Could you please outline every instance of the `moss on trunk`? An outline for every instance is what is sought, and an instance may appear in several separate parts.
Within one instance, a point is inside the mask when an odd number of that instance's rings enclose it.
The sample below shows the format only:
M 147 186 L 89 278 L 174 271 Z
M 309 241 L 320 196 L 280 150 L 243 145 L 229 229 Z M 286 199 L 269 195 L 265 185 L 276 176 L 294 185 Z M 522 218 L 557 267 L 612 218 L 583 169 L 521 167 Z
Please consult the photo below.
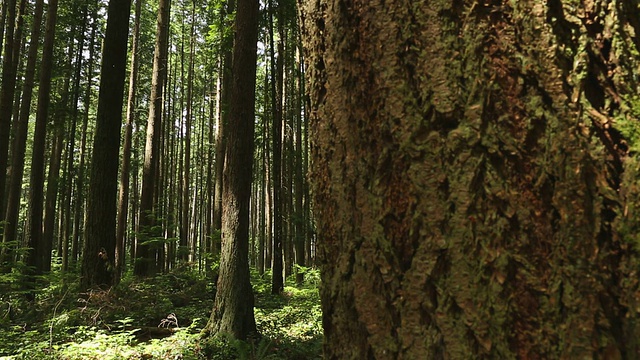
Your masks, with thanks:
M 323 281 L 322 295 L 327 358 L 381 359 L 412 358 L 633 358 L 638 356 L 636 255 L 636 221 L 632 212 L 638 202 L 634 146 L 638 114 L 633 109 L 639 46 L 635 32 L 640 30 L 637 5 L 630 1 L 591 1 L 579 4 L 568 1 L 435 1 L 430 2 L 334 1 L 301 2 L 311 99 L 313 175 L 319 227 L 319 255 Z

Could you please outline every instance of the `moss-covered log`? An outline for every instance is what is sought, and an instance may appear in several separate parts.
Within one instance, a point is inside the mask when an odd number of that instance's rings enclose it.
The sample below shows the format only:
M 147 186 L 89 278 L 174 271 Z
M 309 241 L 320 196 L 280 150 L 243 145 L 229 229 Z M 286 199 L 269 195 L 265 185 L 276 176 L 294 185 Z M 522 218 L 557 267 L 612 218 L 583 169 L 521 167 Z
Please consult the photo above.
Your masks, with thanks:
M 318 221 L 326 358 L 426 359 L 515 358 L 615 359 L 640 357 L 638 315 L 640 300 L 638 289 L 638 160 L 640 102 L 638 96 L 640 9 L 636 0 L 460 1 L 300 0 L 309 79 L 314 192 Z

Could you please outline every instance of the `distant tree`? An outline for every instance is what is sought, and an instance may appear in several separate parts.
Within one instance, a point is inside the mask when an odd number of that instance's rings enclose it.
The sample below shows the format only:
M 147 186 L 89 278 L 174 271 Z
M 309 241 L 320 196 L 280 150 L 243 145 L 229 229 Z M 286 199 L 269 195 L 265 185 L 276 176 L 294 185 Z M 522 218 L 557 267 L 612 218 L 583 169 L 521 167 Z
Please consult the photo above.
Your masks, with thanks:
M 27 140 L 29 116 L 31 112 L 31 105 L 36 72 L 36 64 L 38 56 L 39 43 L 44 4 L 44 0 L 37 0 L 33 12 L 33 21 L 30 36 L 30 43 L 27 58 L 27 62 L 23 82 L 22 99 L 20 105 L 19 117 L 15 120 L 14 142 L 13 140 L 11 166 L 12 168 L 7 197 L 7 209 L 5 215 L 5 223 L 3 241 L 16 241 L 20 203 L 22 196 L 22 188 Z
M 302 3 L 309 81 L 314 193 L 319 235 L 318 258 L 324 285 L 321 289 L 326 359 L 547 359 L 633 359 L 640 355 L 637 269 L 640 192 L 638 185 L 638 63 L 640 19 L 637 1 L 488 1 L 480 2 L 436 1 L 430 2 L 309 0 Z
M 118 196 L 118 216 L 117 220 L 115 258 L 116 282 L 118 282 L 122 273 L 124 262 L 125 247 L 124 246 L 125 234 L 127 227 L 127 219 L 129 199 L 131 154 L 133 127 L 135 116 L 135 112 L 140 51 L 139 46 L 142 0 L 136 0 L 135 5 L 134 28 L 132 37 L 131 56 L 128 92 L 124 141 L 120 180 L 120 186 Z
M 8 18 L 7 25 L 5 30 L 4 53 L 2 59 L 2 83 L 0 86 L 0 219 L 4 219 L 5 207 L 5 188 L 7 176 L 7 171 L 9 148 L 9 137 L 11 126 L 11 117 L 16 83 L 17 59 L 14 54 L 20 50 L 20 42 L 14 43 L 16 28 L 15 24 L 18 17 L 16 14 L 16 0 L 10 0 L 7 2 L 3 1 L 2 8 Z
M 191 180 L 191 140 L 194 96 L 193 95 L 195 44 L 195 1 L 192 2 L 191 27 L 189 44 L 190 45 L 187 74 L 187 92 L 186 96 L 184 129 L 185 133 L 184 142 L 184 156 L 182 180 L 182 196 L 180 238 L 180 243 L 182 250 L 180 254 L 183 260 L 193 261 L 195 255 L 190 246 L 193 234 L 190 233 L 190 200 Z
M 271 107 L 273 115 L 272 134 L 272 148 L 273 152 L 272 161 L 273 195 L 273 240 L 272 244 L 273 248 L 272 287 L 271 291 L 274 295 L 279 293 L 284 289 L 283 247 L 284 239 L 283 228 L 283 200 L 282 177 L 282 157 L 283 97 L 284 46 L 283 43 L 284 39 L 280 39 L 277 47 L 278 57 L 276 57 L 276 47 L 274 41 L 274 13 L 277 9 L 271 0 L 269 2 L 269 40 L 271 52 Z M 282 18 L 279 19 L 280 28 L 282 29 Z
M 170 11 L 170 2 L 166 0 L 160 0 L 158 9 L 156 38 L 153 65 L 150 105 L 147 126 L 145 150 L 140 207 L 140 216 L 139 225 L 141 234 L 136 249 L 136 258 L 134 266 L 134 273 L 139 276 L 147 276 L 155 274 L 158 270 L 155 256 L 158 251 L 158 245 L 153 241 L 153 237 L 157 235 L 153 228 L 155 224 L 155 213 L 156 199 L 155 195 L 157 171 L 160 153 L 160 135 L 161 129 L 163 90 L 167 72 L 167 66 Z
M 52 138 L 52 147 L 49 159 L 44 212 L 43 231 L 43 271 L 51 271 L 51 262 L 54 239 L 55 224 L 58 213 L 56 209 L 58 201 L 58 191 L 60 184 L 60 169 L 62 165 L 62 151 L 64 146 L 65 124 L 69 112 L 68 105 L 70 93 L 72 63 L 73 55 L 75 51 L 75 36 L 70 36 L 68 48 L 68 52 L 65 65 L 63 71 L 64 75 L 62 89 L 59 89 L 60 97 L 53 107 Z
M 86 237 L 83 248 L 81 275 L 81 287 L 85 289 L 92 286 L 112 285 L 114 280 L 116 225 L 116 207 L 120 137 L 122 122 L 123 96 L 124 91 L 129 21 L 131 0 L 110 0 L 108 8 L 107 26 L 104 40 L 97 114 L 87 204 Z
M 233 52 L 231 99 L 229 113 L 229 126 L 227 130 L 226 155 L 223 180 L 222 249 L 220 269 L 214 306 L 205 333 L 214 335 L 227 333 L 239 339 L 245 339 L 256 330 L 253 306 L 253 293 L 250 281 L 248 257 L 249 251 L 249 203 L 251 188 L 254 144 L 255 96 L 258 23 L 259 0 L 239 0 L 235 23 L 235 38 Z
M 58 0 L 51 0 L 48 4 L 41 64 L 38 93 L 38 101 L 36 112 L 31 168 L 29 202 L 29 226 L 27 238 L 27 245 L 30 249 L 25 262 L 28 267 L 27 274 L 40 273 L 46 268 L 44 262 L 47 257 L 45 252 L 47 248 L 43 242 L 43 234 L 42 227 L 43 223 L 45 152 L 48 117 L 49 113 L 53 60 L 53 53 L 55 38 L 55 27 L 57 19 Z M 35 279 L 31 277 L 29 286 L 33 286 Z M 33 299 L 34 294 L 29 294 L 30 299 Z
M 69 259 L 69 264 L 76 265 L 80 251 L 80 239 L 83 233 L 83 226 L 80 222 L 84 220 L 85 196 L 85 178 L 87 150 L 87 143 L 88 123 L 93 94 L 93 80 L 96 47 L 97 21 L 97 7 L 93 6 L 91 12 L 90 19 L 92 19 L 91 31 L 89 38 L 89 46 L 87 62 L 87 72 L 88 76 L 85 88 L 84 101 L 85 102 L 82 117 L 82 122 L 80 132 L 79 161 L 77 169 L 75 188 L 75 201 L 73 213 L 74 220 L 71 241 L 71 253 Z

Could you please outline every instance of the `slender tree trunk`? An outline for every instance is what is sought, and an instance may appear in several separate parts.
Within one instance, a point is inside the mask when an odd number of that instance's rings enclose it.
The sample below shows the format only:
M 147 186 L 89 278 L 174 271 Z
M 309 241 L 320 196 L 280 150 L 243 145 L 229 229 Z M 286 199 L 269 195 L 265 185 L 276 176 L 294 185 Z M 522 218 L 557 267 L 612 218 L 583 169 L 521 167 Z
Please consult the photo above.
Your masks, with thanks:
M 233 78 L 227 137 L 226 160 L 224 171 L 223 194 L 224 199 L 222 237 L 223 245 L 215 303 L 206 331 L 215 334 L 229 334 L 239 339 L 245 339 L 256 330 L 253 305 L 253 292 L 251 287 L 248 261 L 249 227 L 249 204 L 251 188 L 254 143 L 255 101 L 255 89 L 259 2 L 255 0 L 239 0 L 235 26 L 236 31 L 235 36 L 233 59 Z
M 306 267 L 305 250 L 305 241 L 306 235 L 305 228 L 305 219 L 303 205 L 304 192 L 303 183 L 303 164 L 302 129 L 302 103 L 303 89 L 302 84 L 303 80 L 303 76 L 300 65 L 300 58 L 298 48 L 296 46 L 296 59 L 295 63 L 298 71 L 295 75 L 296 88 L 295 101 L 295 174 L 294 182 L 295 188 L 295 216 L 294 220 L 295 230 L 295 250 L 296 264 L 301 267 Z M 304 273 L 299 268 L 296 272 L 296 283 L 302 284 L 304 277 Z
M 85 104 L 81 129 L 79 163 L 77 173 L 73 231 L 71 242 L 71 251 L 70 264 L 75 267 L 79 254 L 81 244 L 79 243 L 81 234 L 83 234 L 81 223 L 85 218 L 85 212 L 83 211 L 85 199 L 85 168 L 86 148 L 90 103 L 91 103 L 93 82 L 92 80 L 93 74 L 94 56 L 95 46 L 97 10 L 93 8 L 91 18 L 93 21 L 89 44 L 89 52 L 87 72 L 88 76 L 84 99 Z
M 141 6 L 142 0 L 135 0 L 135 14 L 134 27 L 132 39 L 129 85 L 127 104 L 125 132 L 120 180 L 120 186 L 118 198 L 118 214 L 116 234 L 115 263 L 115 282 L 118 283 L 124 269 L 125 259 L 125 234 L 127 227 L 127 219 L 129 199 L 131 146 L 132 142 L 133 125 L 135 118 L 136 94 L 137 90 L 139 54 L 139 45 Z
M 107 24 L 103 50 L 100 84 L 90 179 L 87 207 L 86 238 L 83 248 L 81 287 L 85 289 L 94 286 L 111 286 L 114 282 L 117 203 L 118 163 L 126 66 L 128 31 L 131 0 L 111 0 L 109 4 Z
M 44 180 L 44 163 L 46 140 L 46 129 L 50 100 L 51 78 L 53 63 L 53 48 L 55 37 L 55 25 L 57 17 L 58 0 L 53 0 L 49 2 L 45 27 L 45 34 L 40 74 L 38 97 L 31 168 L 29 206 L 29 226 L 27 246 L 31 249 L 27 254 L 26 263 L 30 270 L 26 270 L 28 275 L 39 274 L 44 268 L 43 260 L 44 250 L 42 226 L 43 222 Z M 28 287 L 35 287 L 35 279 L 31 278 Z M 29 292 L 28 296 L 30 300 L 34 299 L 35 294 Z
M 4 54 L 2 60 L 2 83 L 0 86 L 0 219 L 5 219 L 5 189 L 6 183 L 9 148 L 9 137 L 11 126 L 11 119 L 15 88 L 16 84 L 16 74 L 17 64 L 14 60 L 14 51 L 19 51 L 20 45 L 16 46 L 14 39 L 15 34 L 16 12 L 16 0 L 8 0 L 6 8 L 7 10 L 8 23 L 5 31 Z
M 213 213 L 215 197 L 214 191 L 213 168 L 215 166 L 213 146 L 214 144 L 214 128 L 213 126 L 215 117 L 214 108 L 213 92 L 212 88 L 205 87 L 209 93 L 208 110 L 209 108 L 208 125 L 208 134 L 206 150 L 207 155 L 206 170 L 206 195 L 207 193 L 205 216 L 205 234 L 206 238 L 205 243 L 205 269 L 208 275 L 209 273 L 210 265 L 214 251 L 213 238 L 214 234 L 213 221 Z M 205 84 L 209 83 L 207 80 Z
M 150 104 L 146 138 L 142 185 L 142 192 L 140 204 L 140 216 L 139 227 L 143 236 L 139 239 L 136 250 L 136 258 L 134 273 L 139 276 L 148 276 L 157 273 L 156 256 L 158 252 L 158 244 L 148 242 L 155 236 L 152 228 L 155 222 L 154 210 L 156 206 L 154 192 L 156 185 L 156 177 L 160 152 L 160 135 L 162 116 L 162 105 L 164 81 L 166 77 L 167 68 L 168 41 L 170 4 L 168 0 L 161 0 L 158 7 L 156 42 L 155 46 Z
M 195 2 L 192 2 L 191 26 L 190 41 L 189 63 L 187 73 L 187 93 L 186 97 L 184 151 L 184 155 L 182 183 L 182 217 L 181 224 L 180 241 L 184 251 L 181 257 L 186 260 L 192 261 L 194 255 L 191 251 L 190 247 L 191 241 L 189 229 L 190 225 L 189 217 L 190 213 L 190 199 L 189 195 L 190 189 L 191 161 L 191 131 L 192 123 L 193 83 L 194 60 L 195 44 Z
M 271 83 L 271 94 L 273 117 L 272 140 L 273 151 L 272 164 L 273 190 L 273 243 L 272 294 L 279 294 L 284 289 L 283 258 L 283 235 L 282 166 L 282 108 L 284 56 L 283 51 L 283 45 L 281 41 L 278 44 L 278 58 L 275 57 L 275 46 L 273 38 L 273 13 L 275 10 L 270 0 L 269 4 L 270 12 L 270 27 L 269 38 L 272 58 L 271 63 L 272 82 Z
M 62 271 L 68 271 L 69 265 L 69 254 L 70 240 L 72 236 L 72 225 L 71 221 L 73 217 L 71 212 L 73 189 L 73 183 L 75 148 L 75 140 L 79 113 L 80 87 L 81 74 L 84 56 L 85 33 L 87 25 L 87 20 L 83 20 L 78 37 L 78 48 L 76 51 L 75 69 L 73 91 L 72 114 L 72 122 L 70 132 L 68 137 L 67 156 L 67 162 L 65 178 L 65 192 L 64 213 L 66 214 L 62 239 Z M 81 12 L 81 16 L 86 19 L 88 15 L 88 1 L 85 1 Z
M 15 127 L 11 165 L 12 169 L 9 187 L 3 234 L 3 241 L 17 241 L 17 229 L 19 214 L 20 201 L 22 197 L 22 189 L 28 129 L 28 122 L 31 109 L 31 103 L 35 78 L 35 71 L 37 58 L 41 24 L 43 13 L 43 1 L 36 1 L 33 16 L 33 23 L 31 31 L 31 38 L 23 83 L 22 98 L 19 115 Z
M 69 91 L 71 83 L 71 64 L 75 51 L 74 46 L 75 36 L 72 35 L 68 51 L 68 62 L 65 69 L 66 75 L 63 84 L 63 88 L 61 92 L 61 98 L 54 111 L 53 133 L 54 131 L 53 148 L 50 157 L 49 169 L 46 192 L 43 239 L 43 270 L 48 273 L 51 269 L 51 260 L 54 237 L 56 214 L 57 213 L 56 206 L 58 202 L 58 197 L 60 181 L 60 168 L 62 164 L 62 151 L 64 147 L 65 123 L 69 109 L 68 108 Z

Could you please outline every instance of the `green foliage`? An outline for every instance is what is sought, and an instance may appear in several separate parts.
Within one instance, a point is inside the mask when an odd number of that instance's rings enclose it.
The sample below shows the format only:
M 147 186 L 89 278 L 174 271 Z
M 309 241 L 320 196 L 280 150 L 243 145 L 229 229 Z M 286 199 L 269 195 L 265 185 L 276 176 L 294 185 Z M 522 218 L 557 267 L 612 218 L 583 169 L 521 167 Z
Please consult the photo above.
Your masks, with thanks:
M 629 116 L 621 116 L 616 119 L 615 126 L 628 142 L 629 147 L 632 152 L 638 152 L 640 149 L 640 121 L 637 120 L 640 119 L 640 96 L 633 94 L 635 95 L 626 96 L 624 100 L 629 108 Z
M 202 339 L 200 333 L 210 315 L 215 294 L 213 279 L 197 271 L 186 263 L 169 273 L 140 281 L 126 273 L 119 285 L 109 290 L 94 290 L 78 294 L 78 287 L 69 276 L 62 276 L 57 270 L 40 281 L 51 284 L 37 293 L 35 302 L 30 303 L 18 292 L 0 294 L 0 344 L 0 355 L 15 359 L 190 359 L 320 359 L 322 337 L 320 304 L 317 286 L 318 271 L 304 268 L 306 281 L 298 287 L 294 286 L 294 279 L 289 279 L 282 295 L 270 295 L 270 274 L 260 275 L 253 269 L 252 276 L 256 298 L 255 315 L 261 337 L 246 342 L 223 336 Z M 212 261 L 213 267 L 217 268 L 217 261 Z

